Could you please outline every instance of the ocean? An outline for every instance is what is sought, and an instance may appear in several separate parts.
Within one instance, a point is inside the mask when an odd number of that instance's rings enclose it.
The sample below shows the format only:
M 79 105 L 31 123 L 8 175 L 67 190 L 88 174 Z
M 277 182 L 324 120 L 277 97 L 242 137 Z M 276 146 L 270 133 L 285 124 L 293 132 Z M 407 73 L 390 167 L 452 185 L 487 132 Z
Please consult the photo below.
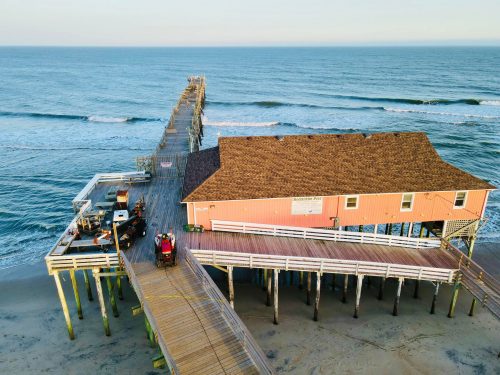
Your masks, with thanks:
M 95 173 L 134 170 L 136 156 L 152 153 L 189 74 L 204 74 L 207 78 L 207 101 L 204 113 L 205 135 L 203 147 L 216 145 L 218 136 L 397 131 L 425 131 L 441 156 L 447 161 L 500 187 L 499 157 L 500 95 L 500 48 L 418 47 L 414 48 L 51 48 L 2 47 L 0 55 L 0 269 L 13 265 L 40 262 L 72 217 L 71 200 Z M 500 241 L 500 194 L 493 192 L 486 213 L 488 220 L 481 229 L 479 242 Z

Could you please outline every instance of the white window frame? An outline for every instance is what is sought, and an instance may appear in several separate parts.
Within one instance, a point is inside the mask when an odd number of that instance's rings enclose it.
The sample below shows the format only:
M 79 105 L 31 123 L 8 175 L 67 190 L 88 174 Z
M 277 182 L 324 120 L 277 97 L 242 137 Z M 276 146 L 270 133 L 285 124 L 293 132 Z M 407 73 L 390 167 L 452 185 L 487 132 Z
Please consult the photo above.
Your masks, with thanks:
M 358 209 L 359 205 L 359 195 L 347 195 L 349 196 L 345 196 L 345 200 L 344 207 L 345 210 L 353 210 Z M 349 207 L 347 206 L 349 197 L 350 198 L 356 198 L 356 203 L 355 207 Z
M 453 203 L 453 208 L 456 209 L 463 209 L 466 207 L 468 195 L 468 191 L 458 191 L 455 193 L 455 197 Z M 463 201 L 463 205 L 461 206 L 456 206 L 456 203 L 457 197 L 459 193 L 464 193 L 465 195 Z
M 413 209 L 415 197 L 415 193 L 403 193 L 401 197 L 400 207 L 400 211 L 403 212 L 411 212 Z M 411 195 L 411 201 L 410 208 L 403 208 L 403 204 L 405 195 Z

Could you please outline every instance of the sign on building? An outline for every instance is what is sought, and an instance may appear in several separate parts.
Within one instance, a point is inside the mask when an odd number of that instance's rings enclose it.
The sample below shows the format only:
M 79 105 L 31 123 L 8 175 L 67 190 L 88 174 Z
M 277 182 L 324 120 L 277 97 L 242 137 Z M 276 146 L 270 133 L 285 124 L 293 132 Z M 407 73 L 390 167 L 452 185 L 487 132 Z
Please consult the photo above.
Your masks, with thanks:
M 292 201 L 292 215 L 316 214 L 322 214 L 323 202 L 323 197 L 295 197 Z

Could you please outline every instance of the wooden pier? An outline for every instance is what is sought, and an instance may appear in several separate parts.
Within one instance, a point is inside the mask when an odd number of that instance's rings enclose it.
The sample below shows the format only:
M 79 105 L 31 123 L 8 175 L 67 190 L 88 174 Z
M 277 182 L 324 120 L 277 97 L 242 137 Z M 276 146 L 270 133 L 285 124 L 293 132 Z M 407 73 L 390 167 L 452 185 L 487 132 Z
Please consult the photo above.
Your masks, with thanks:
M 202 138 L 201 113 L 205 97 L 205 79 L 193 76 L 174 109 L 157 148 L 152 155 L 136 159 L 138 172 L 101 174 L 94 177 L 73 201 L 76 216 L 46 257 L 49 274 L 54 276 L 70 337 L 75 337 L 59 273 L 69 271 L 75 292 L 79 316 L 83 317 L 74 271 L 83 271 L 87 287 L 89 282 L 87 271 L 91 270 L 96 283 L 105 334 L 112 334 L 100 281 L 105 279 L 114 315 L 117 315 L 115 294 L 120 287 L 120 279 L 127 275 L 141 303 L 133 314 L 143 312 L 150 341 L 161 349 L 162 355 L 154 360 L 155 365 L 166 364 L 172 373 L 241 374 L 274 373 L 269 362 L 233 309 L 234 301 L 233 270 L 238 267 L 264 270 L 266 277 L 267 302 L 274 305 L 274 322 L 278 324 L 278 276 L 280 272 L 295 271 L 307 274 L 307 296 L 310 303 L 311 275 L 316 274 L 316 295 L 313 318 L 317 321 L 320 299 L 321 277 L 327 273 L 357 276 L 357 283 L 354 316 L 358 318 L 364 276 L 379 277 L 382 285 L 386 278 L 396 278 L 400 286 L 404 279 L 434 282 L 437 291 L 441 283 L 453 284 L 457 290 L 463 285 L 486 307 L 498 317 L 500 310 L 500 287 L 470 260 L 462 259 L 453 246 L 435 239 L 406 239 L 403 243 L 400 236 L 379 236 L 378 242 L 358 242 L 347 231 L 343 238 L 352 237 L 346 241 L 307 237 L 306 233 L 300 234 L 278 236 L 260 232 L 244 232 L 237 230 L 225 230 L 200 233 L 185 233 L 182 228 L 187 221 L 186 210 L 180 203 L 183 180 L 188 153 L 199 150 Z M 103 201 L 110 187 L 127 189 L 132 202 L 144 196 L 148 226 L 147 236 L 138 239 L 128 250 L 111 249 L 109 253 L 94 251 L 77 252 L 71 245 L 75 238 L 71 236 L 78 216 L 91 209 L 93 203 Z M 170 230 L 176 234 L 179 261 L 178 266 L 160 269 L 154 265 L 154 234 Z M 223 295 L 201 265 L 213 266 L 228 273 L 229 302 Z M 399 294 L 393 310 L 398 313 Z

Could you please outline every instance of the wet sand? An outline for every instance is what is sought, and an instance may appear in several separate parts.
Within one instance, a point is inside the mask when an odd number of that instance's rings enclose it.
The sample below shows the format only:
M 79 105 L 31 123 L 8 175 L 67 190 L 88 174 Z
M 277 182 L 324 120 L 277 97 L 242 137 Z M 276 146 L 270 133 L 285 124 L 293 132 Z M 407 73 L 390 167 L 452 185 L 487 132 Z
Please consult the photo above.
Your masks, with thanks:
M 474 318 L 467 316 L 472 298 L 465 290 L 460 293 L 455 319 L 446 318 L 450 296 L 450 286 L 443 286 L 440 291 L 435 315 L 428 314 L 434 287 L 429 283 L 421 284 L 419 300 L 413 298 L 413 283 L 409 282 L 403 288 L 400 305 L 400 315 L 396 318 L 391 315 L 396 283 L 387 281 L 384 301 L 377 300 L 378 280 L 374 279 L 370 288 L 364 283 L 359 319 L 353 319 L 354 286 L 350 286 L 347 305 L 340 302 L 341 291 L 331 289 L 331 280 L 328 276 L 322 288 L 318 323 L 312 320 L 313 307 L 305 305 L 305 291 L 300 291 L 297 286 L 280 288 L 280 325 L 272 324 L 272 307 L 265 306 L 265 292 L 257 285 L 239 283 L 235 284 L 235 302 L 236 310 L 279 373 L 302 374 L 431 374 L 440 373 L 485 374 L 500 373 L 500 323 L 487 311 L 478 306 Z M 149 347 L 145 332 L 143 316 L 132 317 L 130 307 L 138 303 L 133 290 L 124 283 L 125 301 L 117 301 L 121 316 L 115 319 L 110 313 L 111 337 L 104 336 L 98 301 L 87 301 L 82 279 L 80 285 L 84 319 L 80 321 L 76 314 L 69 277 L 63 282 L 77 340 L 69 341 L 53 278 L 47 276 L 44 264 L 0 271 L 0 373 L 24 374 L 43 373 L 68 374 L 112 373 L 131 374 L 157 374 L 165 372 L 153 369 L 151 359 L 159 351 Z M 488 247 L 489 254 L 497 254 L 498 245 Z

